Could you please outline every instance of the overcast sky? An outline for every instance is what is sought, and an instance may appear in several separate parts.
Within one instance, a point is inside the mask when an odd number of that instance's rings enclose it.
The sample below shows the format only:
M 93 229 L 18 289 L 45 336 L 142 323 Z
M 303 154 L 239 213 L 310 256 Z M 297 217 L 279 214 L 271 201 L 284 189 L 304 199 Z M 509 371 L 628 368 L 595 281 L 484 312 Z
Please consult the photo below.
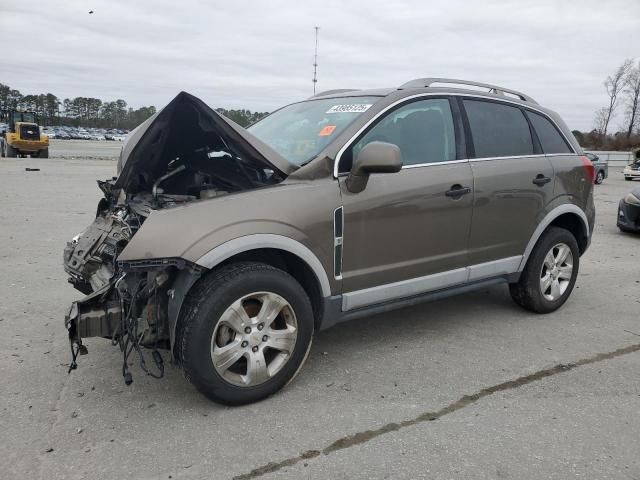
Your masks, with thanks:
M 133 107 L 152 104 L 161 107 L 182 89 L 196 95 L 214 107 L 269 110 L 312 94 L 314 26 L 320 25 L 318 89 L 393 87 L 415 77 L 441 76 L 490 82 L 523 91 L 562 115 L 571 128 L 591 129 L 595 110 L 608 102 L 602 82 L 626 57 L 640 58 L 640 0 L 470 1 L 323 0 L 314 2 L 286 0 L 255 1 L 135 0 L 0 0 L 0 80 L 25 94 L 51 92 L 59 97 L 88 96 L 109 100 L 123 98 Z

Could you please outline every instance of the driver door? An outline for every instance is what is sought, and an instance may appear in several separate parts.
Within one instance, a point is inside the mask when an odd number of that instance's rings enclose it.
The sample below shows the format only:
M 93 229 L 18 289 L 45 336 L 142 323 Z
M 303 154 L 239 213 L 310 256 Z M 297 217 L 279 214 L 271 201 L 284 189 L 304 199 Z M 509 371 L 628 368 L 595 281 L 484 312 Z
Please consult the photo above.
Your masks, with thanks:
M 461 129 L 457 126 L 449 99 L 428 97 L 400 105 L 384 115 L 345 152 L 340 165 L 342 170 L 348 171 L 353 159 L 366 144 L 372 141 L 382 141 L 396 144 L 402 152 L 403 166 L 401 172 L 390 174 L 372 174 L 365 189 L 359 193 L 351 193 L 346 187 L 346 176 L 339 177 L 344 213 L 344 225 L 342 254 L 343 309 L 347 310 L 409 296 L 467 282 L 467 255 L 473 199 L 473 181 L 472 170 L 461 149 Z

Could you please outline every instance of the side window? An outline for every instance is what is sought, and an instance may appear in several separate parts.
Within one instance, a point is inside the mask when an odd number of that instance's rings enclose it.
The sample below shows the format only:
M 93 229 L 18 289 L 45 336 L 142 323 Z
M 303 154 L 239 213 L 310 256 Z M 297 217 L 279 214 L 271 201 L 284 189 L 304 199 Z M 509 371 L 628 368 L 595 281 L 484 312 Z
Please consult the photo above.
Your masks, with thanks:
M 476 158 L 499 157 L 509 156 L 530 155 L 534 153 L 532 138 L 528 122 L 523 113 L 519 108 L 493 102 L 464 99 L 463 103 L 469 122 L 474 145 Z
M 544 153 L 572 153 L 572 151 L 563 138 L 558 130 L 548 119 L 541 115 L 527 110 L 527 115 L 528 115 L 539 139 Z
M 349 171 L 352 161 L 364 146 L 373 141 L 382 141 L 397 145 L 401 149 L 403 165 L 413 165 L 427 163 L 448 161 L 456 159 L 454 123 L 448 99 L 427 99 L 406 104 L 387 114 L 380 120 L 347 152 L 341 160 L 340 171 Z

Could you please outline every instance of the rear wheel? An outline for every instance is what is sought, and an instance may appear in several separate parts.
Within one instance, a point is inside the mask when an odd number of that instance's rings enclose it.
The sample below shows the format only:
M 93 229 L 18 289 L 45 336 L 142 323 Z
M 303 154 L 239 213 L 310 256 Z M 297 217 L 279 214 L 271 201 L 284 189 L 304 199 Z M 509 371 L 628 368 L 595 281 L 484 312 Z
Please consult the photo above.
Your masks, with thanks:
M 604 179 L 604 175 L 603 171 L 599 170 L 596 176 L 595 183 L 599 185 L 600 183 L 601 185 Z
M 49 150 L 50 149 L 46 148 L 39 151 L 36 156 L 39 158 L 49 158 Z
M 510 284 L 510 293 L 515 302 L 525 309 L 539 313 L 549 313 L 554 311 L 564 304 L 574 287 L 578 272 L 579 264 L 579 251 L 576 239 L 570 231 L 557 227 L 550 227 L 544 233 L 532 251 L 528 261 L 518 283 Z
M 14 158 L 18 156 L 18 151 L 10 145 L 6 144 L 6 148 L 5 153 L 6 151 L 6 157 Z
M 302 365 L 310 349 L 314 324 L 311 303 L 305 291 L 295 279 L 285 272 L 265 264 L 244 262 L 225 266 L 200 281 L 186 299 L 176 341 L 185 375 L 196 388 L 211 400 L 228 405 L 241 405 L 261 400 L 280 390 L 293 378 Z

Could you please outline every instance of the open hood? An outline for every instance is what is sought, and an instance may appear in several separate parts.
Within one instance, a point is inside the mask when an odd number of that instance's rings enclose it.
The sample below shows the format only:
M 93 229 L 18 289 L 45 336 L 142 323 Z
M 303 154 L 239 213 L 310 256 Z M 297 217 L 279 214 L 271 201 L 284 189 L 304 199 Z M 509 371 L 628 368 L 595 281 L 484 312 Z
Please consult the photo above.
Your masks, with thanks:
M 128 193 L 151 191 L 153 184 L 166 174 L 175 165 L 195 166 L 231 184 L 254 186 L 260 185 L 260 179 L 255 179 L 251 172 L 260 169 L 273 171 L 275 176 L 284 178 L 298 168 L 240 126 L 220 115 L 199 99 L 185 92 L 180 92 L 168 105 L 141 124 L 130 133 L 123 147 L 118 164 L 118 177 L 114 187 L 123 189 Z

